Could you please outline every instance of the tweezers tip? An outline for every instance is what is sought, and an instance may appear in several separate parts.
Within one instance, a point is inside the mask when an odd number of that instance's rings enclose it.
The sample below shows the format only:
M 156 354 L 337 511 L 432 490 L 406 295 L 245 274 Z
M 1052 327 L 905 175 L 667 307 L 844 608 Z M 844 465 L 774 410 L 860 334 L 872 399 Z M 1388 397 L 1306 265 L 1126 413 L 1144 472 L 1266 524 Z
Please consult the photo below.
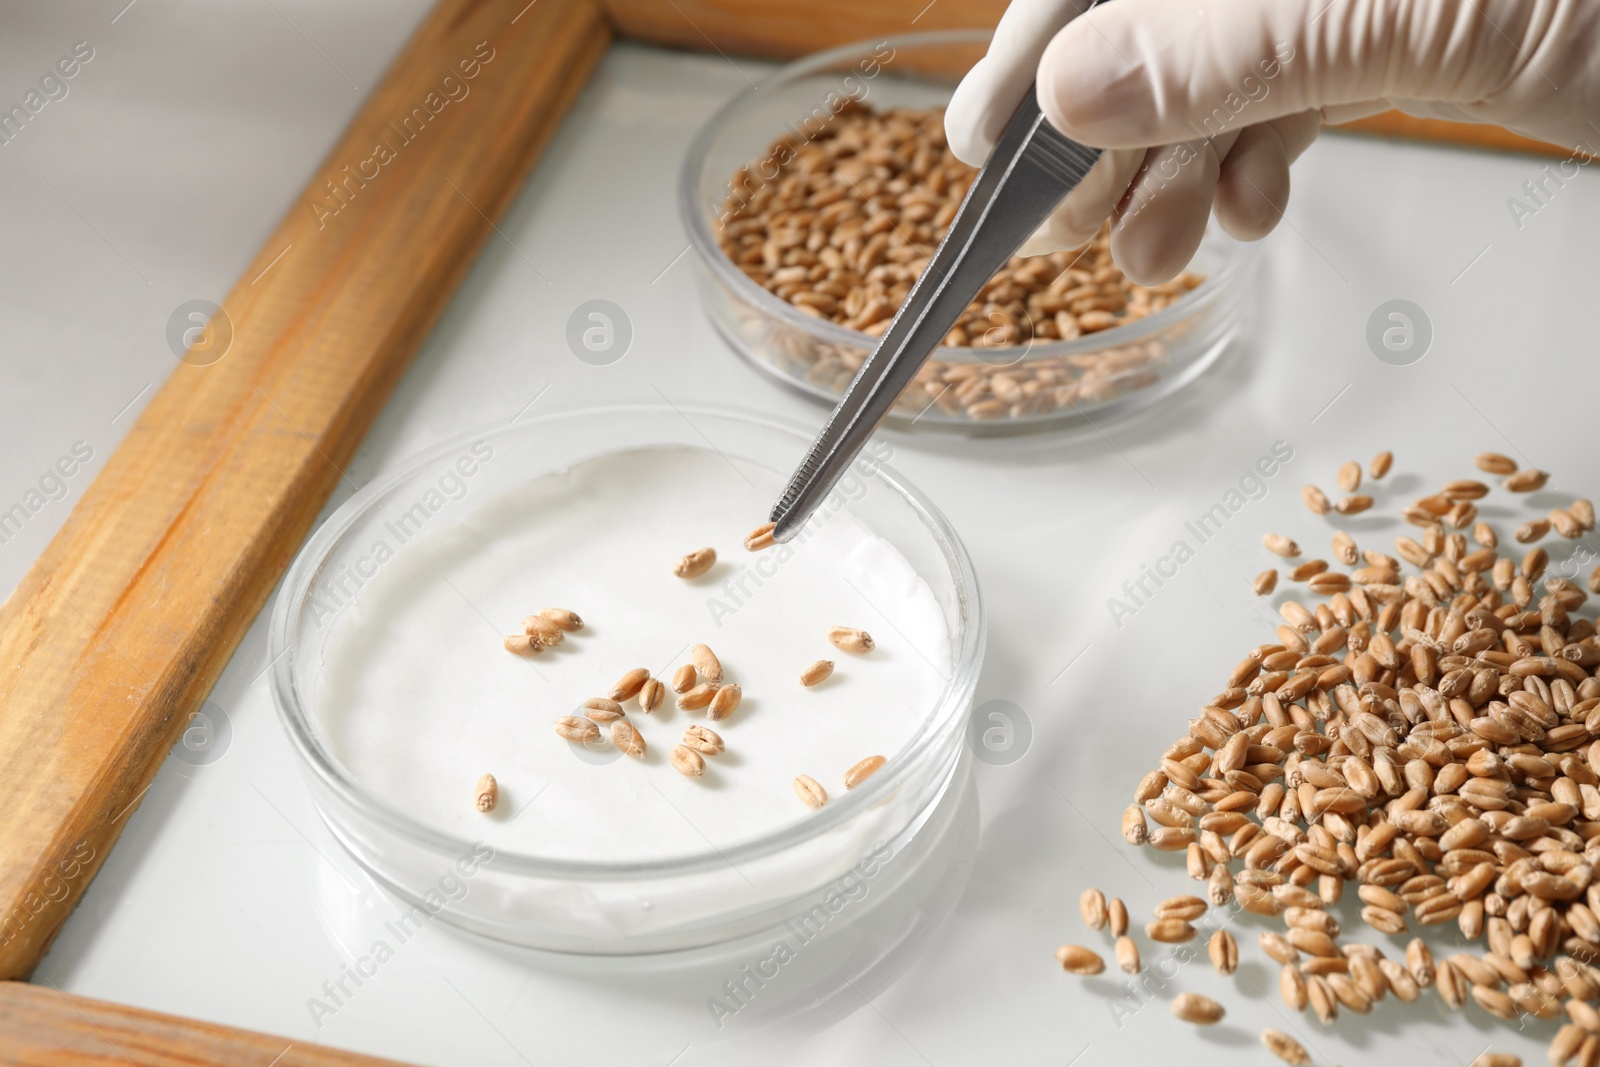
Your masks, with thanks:
M 792 475 L 769 516 L 769 520 L 782 526 L 804 497 L 809 487 L 813 485 L 823 464 L 824 449 L 823 442 L 828 438 L 830 426 L 813 443 L 799 466 Z
M 775 523 L 772 533 L 773 542 L 780 544 L 786 543 L 792 539 L 797 531 L 787 520 L 788 516 L 771 520 Z

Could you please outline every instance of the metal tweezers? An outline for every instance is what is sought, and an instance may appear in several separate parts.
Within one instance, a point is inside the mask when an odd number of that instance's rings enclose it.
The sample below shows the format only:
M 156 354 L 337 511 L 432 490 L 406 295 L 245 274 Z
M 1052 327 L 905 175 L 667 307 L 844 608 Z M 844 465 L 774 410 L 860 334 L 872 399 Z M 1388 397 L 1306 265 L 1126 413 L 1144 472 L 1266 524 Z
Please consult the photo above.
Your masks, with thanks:
M 787 541 L 799 531 L 849 467 L 895 402 L 980 290 L 1087 174 L 1102 153 L 1063 136 L 1042 116 L 1031 86 L 969 189 L 947 233 L 871 355 L 864 362 L 771 513 L 775 541 Z

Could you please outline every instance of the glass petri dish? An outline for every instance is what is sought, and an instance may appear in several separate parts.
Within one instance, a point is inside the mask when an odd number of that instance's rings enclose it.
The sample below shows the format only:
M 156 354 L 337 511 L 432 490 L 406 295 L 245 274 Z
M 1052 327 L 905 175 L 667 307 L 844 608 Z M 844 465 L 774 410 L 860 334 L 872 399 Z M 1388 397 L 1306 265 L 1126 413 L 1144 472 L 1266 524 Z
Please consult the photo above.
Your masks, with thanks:
M 876 337 L 804 312 L 754 281 L 729 258 L 717 241 L 734 173 L 768 158 L 773 140 L 785 135 L 804 140 L 847 98 L 878 108 L 943 106 L 961 76 L 984 53 L 990 31 L 937 31 L 850 44 L 801 59 L 737 96 L 708 121 L 688 148 L 680 179 L 679 210 L 696 255 L 702 304 L 713 325 L 739 355 L 786 386 L 831 407 L 875 346 Z M 1145 410 L 1191 383 L 1224 354 L 1249 321 L 1256 294 L 1256 247 L 1233 240 L 1213 224 L 1187 269 L 1205 279 L 1166 307 L 1112 328 L 1064 341 L 1037 340 L 1006 347 L 941 347 L 892 410 L 886 424 L 984 435 L 1075 429 Z M 1010 386 L 956 396 L 955 384 L 976 376 L 1013 384 L 1042 383 L 1023 398 Z
M 733 462 L 784 472 L 809 443 L 811 432 L 763 414 L 705 407 L 642 405 L 564 412 L 465 434 L 415 457 L 353 495 L 314 532 L 296 559 L 275 602 L 269 632 L 272 695 L 321 817 L 342 846 L 380 883 L 404 900 L 458 927 L 508 943 L 569 953 L 616 954 L 668 951 L 722 942 L 770 927 L 788 916 L 795 904 L 888 848 L 897 849 L 915 835 L 953 779 L 960 757 L 984 645 L 984 616 L 978 588 L 965 547 L 931 502 L 879 458 L 863 457 L 853 471 L 861 492 L 835 500 L 893 546 L 932 590 L 949 637 L 951 670 L 916 734 L 876 774 L 806 817 L 768 834 L 692 853 L 642 861 L 558 859 L 499 848 L 426 824 L 379 796 L 339 761 L 317 707 L 328 644 L 340 625 L 360 625 L 358 613 L 343 610 L 360 599 L 362 576 L 372 572 L 373 544 L 390 536 L 463 457 L 476 457 L 469 495 L 442 501 L 438 521 L 461 519 L 521 485 L 596 457 L 636 449 L 712 447 Z M 468 889 L 441 902 L 441 884 Z

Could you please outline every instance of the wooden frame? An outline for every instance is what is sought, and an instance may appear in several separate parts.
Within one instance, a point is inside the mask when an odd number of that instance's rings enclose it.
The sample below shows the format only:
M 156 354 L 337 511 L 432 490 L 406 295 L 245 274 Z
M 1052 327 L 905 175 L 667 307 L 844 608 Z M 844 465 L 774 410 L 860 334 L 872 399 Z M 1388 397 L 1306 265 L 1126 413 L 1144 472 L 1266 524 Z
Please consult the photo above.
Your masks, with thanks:
M 41 959 L 176 739 L 223 669 L 401 374 L 615 34 L 689 47 L 786 57 L 854 39 L 911 30 L 992 25 L 1002 0 L 679 0 L 439 0 L 226 300 L 216 325 L 159 391 L 0 613 L 0 808 L 0 979 L 24 979 Z M 241 1031 L 89 1000 L 12 981 L 0 982 L 0 1062 L 83 1064 L 120 1058 L 134 1064 L 277 1062 L 287 1065 L 376 1064 L 380 1061 Z M 1546 148 L 1503 132 L 1377 117 L 1362 128 L 1497 147 Z
M 601 0 L 607 16 L 618 35 L 694 49 L 712 47 L 728 53 L 790 58 L 850 41 L 920 30 L 949 29 L 993 26 L 1008 0 L 810 0 L 802 5 L 783 0 L 657 0 Z M 1336 127 L 1343 131 L 1387 137 L 1397 137 L 1491 150 L 1521 151 L 1567 158 L 1572 150 L 1521 136 L 1495 126 L 1414 118 L 1393 110 Z

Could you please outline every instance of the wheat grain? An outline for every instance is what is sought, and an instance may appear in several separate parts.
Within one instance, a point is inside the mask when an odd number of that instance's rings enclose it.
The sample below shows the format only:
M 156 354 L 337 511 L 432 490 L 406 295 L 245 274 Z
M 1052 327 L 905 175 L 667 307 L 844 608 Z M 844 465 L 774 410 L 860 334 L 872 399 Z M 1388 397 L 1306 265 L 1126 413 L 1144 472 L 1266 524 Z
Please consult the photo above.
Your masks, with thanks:
M 673 568 L 673 572 L 677 577 L 688 580 L 702 576 L 716 564 L 717 556 L 715 548 L 707 547 L 689 552 L 679 559 Z
M 807 806 L 814 808 L 821 808 L 827 801 L 827 794 L 824 788 L 814 779 L 801 773 L 793 779 L 793 787 L 796 793 Z
M 1065 944 L 1056 949 L 1056 957 L 1063 970 L 1076 975 L 1090 976 L 1102 973 L 1104 969 L 1104 960 L 1093 950 L 1083 946 Z
M 498 786 L 496 778 L 491 774 L 485 773 L 478 779 L 474 789 L 474 805 L 477 811 L 485 813 L 492 811 L 496 806 L 498 799 Z
M 803 686 L 810 687 L 817 685 L 831 676 L 834 670 L 834 662 L 827 660 L 817 660 L 807 667 L 800 676 L 800 681 Z
M 850 767 L 844 775 L 844 783 L 847 789 L 853 789 L 879 770 L 887 760 L 879 754 L 865 758 Z
M 1214 1000 L 1196 993 L 1182 993 L 1172 999 L 1170 1007 L 1173 1015 L 1184 1021 L 1200 1025 L 1212 1025 L 1221 1021 L 1225 1014 L 1223 1006 Z

